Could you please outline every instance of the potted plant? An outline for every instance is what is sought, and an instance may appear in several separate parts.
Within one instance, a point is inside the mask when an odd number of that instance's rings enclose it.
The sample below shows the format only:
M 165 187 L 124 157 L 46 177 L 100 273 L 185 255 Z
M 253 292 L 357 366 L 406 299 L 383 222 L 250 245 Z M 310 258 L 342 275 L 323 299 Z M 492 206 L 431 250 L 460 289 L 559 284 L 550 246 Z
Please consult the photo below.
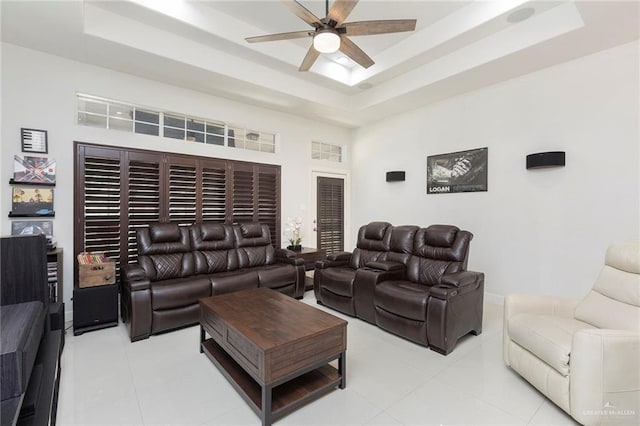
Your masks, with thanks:
M 301 234 L 302 224 L 302 220 L 300 217 L 292 218 L 288 219 L 286 230 L 288 236 L 288 240 L 290 244 L 287 249 L 295 251 L 301 251 L 302 247 L 301 242 L 302 232 Z

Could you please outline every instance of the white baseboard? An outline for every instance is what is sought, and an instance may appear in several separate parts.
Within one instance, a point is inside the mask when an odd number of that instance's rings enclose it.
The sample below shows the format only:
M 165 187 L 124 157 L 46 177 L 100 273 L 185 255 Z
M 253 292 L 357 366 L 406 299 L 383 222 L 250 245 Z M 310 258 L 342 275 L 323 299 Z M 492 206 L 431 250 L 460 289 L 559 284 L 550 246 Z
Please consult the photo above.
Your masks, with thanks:
M 504 304 L 504 296 L 502 295 L 492 293 L 488 292 L 484 292 L 484 299 L 486 303 L 496 304 L 499 305 L 503 306 Z

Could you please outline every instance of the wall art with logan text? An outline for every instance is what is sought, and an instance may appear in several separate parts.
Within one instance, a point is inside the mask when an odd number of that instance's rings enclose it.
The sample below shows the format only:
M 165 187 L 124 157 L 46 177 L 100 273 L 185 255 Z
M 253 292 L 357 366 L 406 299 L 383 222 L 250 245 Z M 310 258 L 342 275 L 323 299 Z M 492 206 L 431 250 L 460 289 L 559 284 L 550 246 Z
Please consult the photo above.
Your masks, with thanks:
M 436 155 L 427 157 L 427 194 L 470 192 L 487 191 L 487 177 L 488 147 L 470 150 Z

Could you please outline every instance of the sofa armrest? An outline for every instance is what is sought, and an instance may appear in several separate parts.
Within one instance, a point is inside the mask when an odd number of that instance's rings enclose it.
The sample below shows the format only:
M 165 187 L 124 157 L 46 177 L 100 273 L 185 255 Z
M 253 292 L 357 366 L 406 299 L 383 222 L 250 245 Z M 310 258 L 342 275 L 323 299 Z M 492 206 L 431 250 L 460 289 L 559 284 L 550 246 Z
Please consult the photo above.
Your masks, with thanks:
M 136 291 L 149 289 L 150 283 L 143 268 L 136 264 L 129 264 L 121 267 L 121 273 L 123 284 L 126 288 L 128 288 L 132 291 Z
M 327 255 L 325 260 L 315 262 L 315 269 L 323 269 L 333 267 L 343 266 L 347 266 L 351 259 L 352 253 L 348 252 L 338 252 Z
M 326 256 L 326 259 L 332 261 L 350 261 L 352 254 L 351 252 L 335 252 L 337 253 L 333 253 Z
M 152 308 L 150 282 L 145 273 L 143 268 L 136 264 L 130 264 L 121 266 L 122 287 L 121 298 L 121 314 L 124 323 L 128 323 L 131 342 L 147 338 L 151 334 L 152 317 Z
M 640 424 L 640 373 L 638 363 L 640 356 L 640 333 L 636 331 L 601 329 L 584 329 L 576 332 L 573 337 L 571 353 L 570 387 L 571 391 L 570 396 L 571 415 L 579 422 L 583 424 Z
M 440 284 L 430 287 L 430 296 L 444 300 L 448 300 L 454 297 L 462 295 L 473 291 L 479 288 L 484 283 L 484 274 L 482 273 L 470 271 L 465 271 L 446 275 L 443 276 Z
M 304 265 L 304 260 L 300 258 L 296 258 L 296 252 L 286 249 L 276 249 L 275 254 L 276 252 L 276 258 L 277 262 L 291 264 L 295 266 Z
M 406 268 L 404 264 L 400 262 L 390 261 L 371 261 L 365 264 L 367 267 L 383 271 L 392 271 L 405 270 Z

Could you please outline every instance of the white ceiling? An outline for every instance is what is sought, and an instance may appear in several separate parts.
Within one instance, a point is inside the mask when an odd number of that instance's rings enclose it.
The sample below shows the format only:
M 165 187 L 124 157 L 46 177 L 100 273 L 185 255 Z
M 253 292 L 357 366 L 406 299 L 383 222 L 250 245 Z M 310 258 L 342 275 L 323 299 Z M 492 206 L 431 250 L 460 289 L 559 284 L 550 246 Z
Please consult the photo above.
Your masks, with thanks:
M 417 19 L 416 31 L 406 33 L 353 37 L 353 41 L 376 62 L 371 68 L 365 69 L 350 61 L 345 66 L 336 62 L 340 54 L 322 55 L 308 73 L 297 71 L 312 39 L 248 44 L 244 37 L 311 29 L 279 2 L 274 0 L 252 1 L 135 0 L 127 1 L 1 1 L 2 41 L 248 103 L 349 127 L 354 127 L 624 43 L 640 38 L 640 1 L 545 1 L 499 0 L 492 1 L 360 0 L 346 21 L 389 19 Z M 302 4 L 320 18 L 325 16 L 325 1 L 301 0 Z M 512 22 L 520 10 L 533 9 L 533 16 L 519 22 Z

